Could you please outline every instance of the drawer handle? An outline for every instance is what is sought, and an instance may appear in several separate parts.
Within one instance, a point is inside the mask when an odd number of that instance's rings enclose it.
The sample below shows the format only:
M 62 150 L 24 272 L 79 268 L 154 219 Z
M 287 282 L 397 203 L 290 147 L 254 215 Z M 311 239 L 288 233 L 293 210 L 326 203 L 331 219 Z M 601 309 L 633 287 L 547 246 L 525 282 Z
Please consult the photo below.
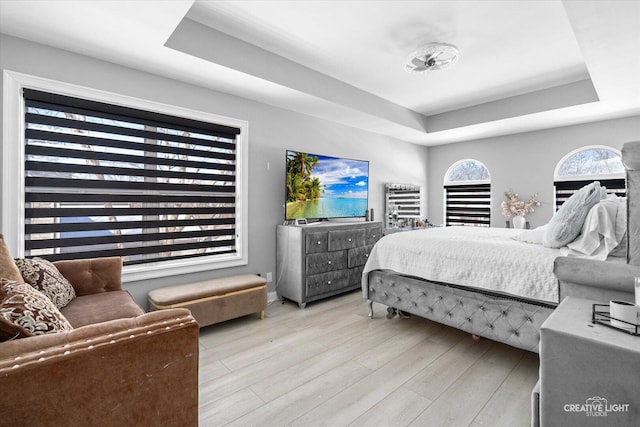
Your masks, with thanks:
M 328 264 L 331 265 L 332 263 L 332 261 L 328 261 Z
M 369 253 L 365 254 L 365 257 L 368 258 L 369 254 L 367 254 Z
M 326 284 L 331 285 L 332 282 L 330 280 L 326 282 L 328 283 Z
M 321 241 L 318 241 L 317 244 L 320 245 L 321 243 Z
M 375 234 L 371 237 L 376 238 L 376 235 Z
M 351 242 L 352 240 L 353 239 L 349 238 L 348 241 Z

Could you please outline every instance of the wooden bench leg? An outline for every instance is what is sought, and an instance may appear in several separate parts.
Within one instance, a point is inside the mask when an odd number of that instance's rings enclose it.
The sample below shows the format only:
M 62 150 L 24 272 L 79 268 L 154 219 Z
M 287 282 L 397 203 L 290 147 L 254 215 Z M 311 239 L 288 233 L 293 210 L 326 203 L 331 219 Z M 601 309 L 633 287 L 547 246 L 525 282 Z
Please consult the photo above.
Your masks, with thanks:
M 263 320 L 265 315 L 265 311 L 263 310 L 262 309 L 259 313 L 260 319 Z

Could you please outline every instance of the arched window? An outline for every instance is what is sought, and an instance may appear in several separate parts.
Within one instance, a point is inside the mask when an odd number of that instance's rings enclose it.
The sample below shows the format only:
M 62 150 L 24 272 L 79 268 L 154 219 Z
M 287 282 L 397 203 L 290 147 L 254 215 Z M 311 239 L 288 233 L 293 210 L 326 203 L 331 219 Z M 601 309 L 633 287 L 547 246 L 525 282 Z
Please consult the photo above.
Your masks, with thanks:
M 585 185 L 596 180 L 606 187 L 608 193 L 622 196 L 626 195 L 625 176 L 625 170 L 621 160 L 620 151 L 608 146 L 594 145 L 579 148 L 565 155 L 556 166 L 554 177 L 554 181 L 556 205 L 556 210 L 576 191 Z
M 444 181 L 445 203 L 445 222 L 447 226 L 454 225 L 490 226 L 491 199 L 490 176 L 489 171 L 483 163 L 473 159 L 464 159 L 453 164 L 446 172 Z

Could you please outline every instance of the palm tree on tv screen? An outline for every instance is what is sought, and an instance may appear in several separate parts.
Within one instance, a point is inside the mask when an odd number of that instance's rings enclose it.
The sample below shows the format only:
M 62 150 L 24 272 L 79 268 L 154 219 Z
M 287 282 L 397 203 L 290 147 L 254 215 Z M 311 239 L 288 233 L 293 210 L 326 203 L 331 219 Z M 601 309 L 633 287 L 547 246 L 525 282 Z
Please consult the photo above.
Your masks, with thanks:
M 307 195 L 308 193 L 310 199 L 318 199 L 324 190 L 319 178 L 315 177 L 313 177 L 307 184 Z
M 297 152 L 287 159 L 287 202 L 301 201 L 318 199 L 324 191 L 323 186 L 318 177 L 311 177 L 312 170 L 319 162 L 318 157 L 303 153 Z

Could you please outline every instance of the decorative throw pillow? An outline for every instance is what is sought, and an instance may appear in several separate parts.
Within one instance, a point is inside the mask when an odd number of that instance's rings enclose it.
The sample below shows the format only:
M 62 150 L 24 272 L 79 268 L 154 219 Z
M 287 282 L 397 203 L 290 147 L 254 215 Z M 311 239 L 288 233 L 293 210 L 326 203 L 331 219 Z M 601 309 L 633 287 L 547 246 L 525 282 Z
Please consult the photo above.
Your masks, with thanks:
M 543 238 L 543 244 L 548 247 L 555 248 L 559 248 L 564 246 L 573 241 L 579 234 L 582 228 L 587 215 L 592 207 L 601 200 L 606 197 L 606 188 L 600 186 L 599 181 L 595 181 L 578 190 L 568 199 L 564 203 L 547 224 Z
M 74 330 L 68 321 L 47 297 L 28 284 L 3 279 L 0 283 L 0 289 L 4 296 L 0 305 L 0 340 L 5 340 L 20 337 L 70 331 Z
M 5 278 L 10 280 L 21 281 L 23 280 L 19 270 L 15 264 L 13 258 L 10 254 L 5 242 L 2 234 L 0 234 L 0 278 Z
M 16 259 L 15 263 L 20 271 L 24 280 L 46 296 L 53 302 L 58 309 L 65 307 L 70 302 L 74 299 L 76 295 L 73 287 L 51 262 L 41 258 L 35 257 L 36 258 Z

